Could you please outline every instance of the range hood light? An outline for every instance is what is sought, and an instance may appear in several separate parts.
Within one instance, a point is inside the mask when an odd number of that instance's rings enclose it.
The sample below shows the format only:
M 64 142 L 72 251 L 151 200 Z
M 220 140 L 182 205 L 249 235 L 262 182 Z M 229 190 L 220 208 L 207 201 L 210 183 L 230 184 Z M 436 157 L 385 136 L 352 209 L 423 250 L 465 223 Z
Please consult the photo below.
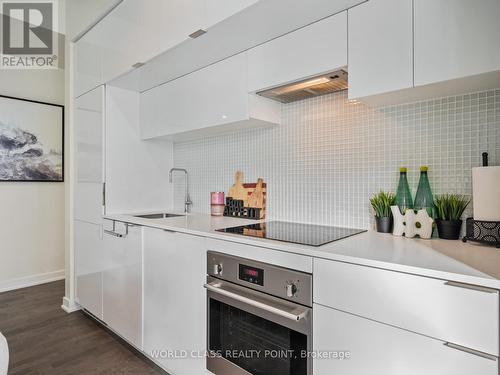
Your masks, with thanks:
M 309 88 L 317 85 L 324 84 L 331 81 L 330 80 L 330 79 L 326 77 L 320 77 L 303 82 L 276 89 L 272 91 L 274 94 L 278 95 Z
M 315 97 L 348 89 L 348 75 L 347 71 L 343 69 L 338 70 L 300 81 L 298 81 L 280 86 L 257 92 L 258 95 L 284 103 L 288 103 L 296 101 Z

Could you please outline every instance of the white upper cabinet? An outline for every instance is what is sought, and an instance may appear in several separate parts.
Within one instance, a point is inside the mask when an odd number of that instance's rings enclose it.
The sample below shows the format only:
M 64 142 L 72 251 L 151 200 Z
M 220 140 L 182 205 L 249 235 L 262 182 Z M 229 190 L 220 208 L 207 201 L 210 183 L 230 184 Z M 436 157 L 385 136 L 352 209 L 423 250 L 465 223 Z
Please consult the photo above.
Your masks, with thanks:
M 173 188 L 168 179 L 168 173 L 173 164 L 172 143 L 167 141 L 159 140 L 141 141 L 139 123 L 139 93 L 114 87 L 106 86 L 106 140 L 105 144 L 106 182 L 106 213 L 117 213 L 135 211 L 151 211 L 172 208 Z M 146 193 L 144 186 L 148 187 Z
M 349 62 L 349 98 L 354 99 L 387 92 L 413 87 L 413 17 L 412 0 L 371 0 L 348 10 L 349 26 L 348 40 Z
M 347 65 L 347 10 L 256 47 L 248 51 L 248 69 L 249 91 L 253 92 L 328 72 Z
M 75 79 L 74 96 L 77 97 L 97 87 L 102 83 L 101 50 L 99 46 L 91 41 L 89 37 L 87 35 L 76 43 L 74 51 L 75 61 Z
M 204 20 L 205 12 L 205 0 L 161 0 L 159 6 L 163 11 L 156 13 L 156 17 L 159 17 L 158 22 L 160 35 L 156 36 L 159 46 L 156 55 L 161 53 L 188 39 L 190 34 L 200 29 L 203 29 L 205 24 Z M 145 1 L 140 0 L 141 4 Z
M 133 64 L 146 62 L 163 52 L 188 39 L 190 34 L 204 26 L 205 0 L 123 0 L 114 10 L 98 23 L 80 40 L 76 44 L 76 56 L 77 62 L 76 75 L 76 97 L 100 84 L 108 82 L 129 71 L 133 70 Z
M 417 86 L 500 70 L 500 44 L 499 40 L 500 32 L 500 0 L 481 0 L 477 1 L 463 0 L 414 0 L 415 14 L 415 86 Z
M 208 28 L 225 19 L 242 10 L 255 3 L 260 0 L 205 0 L 205 7 L 206 11 L 205 18 L 205 28 Z
M 278 103 L 248 94 L 246 74 L 247 64 L 247 54 L 242 53 L 158 87 L 141 94 L 140 103 L 140 115 L 141 137 L 145 139 L 168 136 L 177 139 L 181 137 L 191 137 L 194 131 L 199 135 L 230 129 L 234 130 L 234 123 L 238 123 L 237 128 L 261 126 L 279 122 L 280 108 Z
M 102 81 L 107 82 L 132 69 L 134 64 L 146 61 L 187 39 L 192 32 L 202 27 L 203 21 L 203 0 L 125 0 L 91 30 L 92 35 L 99 38 L 99 43 L 102 48 Z

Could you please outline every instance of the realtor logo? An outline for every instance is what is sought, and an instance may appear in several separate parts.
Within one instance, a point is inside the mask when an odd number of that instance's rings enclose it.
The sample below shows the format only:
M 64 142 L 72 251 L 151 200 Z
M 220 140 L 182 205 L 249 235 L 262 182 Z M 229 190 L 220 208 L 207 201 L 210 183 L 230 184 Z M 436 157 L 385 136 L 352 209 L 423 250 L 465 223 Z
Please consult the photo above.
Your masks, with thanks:
M 28 69 L 34 69 L 57 68 L 58 37 L 57 26 L 57 0 L 0 0 L 2 16 L 1 37 L 1 67 L 5 68 Z
M 29 3 L 3 2 L 3 54 L 52 54 L 53 50 L 53 38 L 52 36 L 53 24 L 52 20 L 53 8 L 53 3 Z

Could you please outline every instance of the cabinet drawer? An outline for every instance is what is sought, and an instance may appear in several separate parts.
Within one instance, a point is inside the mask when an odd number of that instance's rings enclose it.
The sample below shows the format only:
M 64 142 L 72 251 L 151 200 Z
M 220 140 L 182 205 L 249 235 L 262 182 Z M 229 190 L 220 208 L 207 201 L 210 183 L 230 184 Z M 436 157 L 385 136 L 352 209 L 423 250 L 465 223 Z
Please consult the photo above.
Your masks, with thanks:
M 490 375 L 498 375 L 498 358 L 473 354 L 450 346 L 445 342 L 410 332 L 322 306 L 313 305 L 314 317 L 313 349 L 319 353 L 344 350 L 349 352 L 349 358 L 343 360 L 318 357 L 314 359 L 314 374 L 319 375 L 329 375 L 333 374 L 352 375 L 368 374 L 373 375 L 467 375 L 473 374 Z
M 499 296 L 498 291 L 485 288 L 469 289 L 462 285 L 425 277 L 332 261 L 314 259 L 314 302 L 439 339 L 483 352 L 498 356 L 499 328 Z

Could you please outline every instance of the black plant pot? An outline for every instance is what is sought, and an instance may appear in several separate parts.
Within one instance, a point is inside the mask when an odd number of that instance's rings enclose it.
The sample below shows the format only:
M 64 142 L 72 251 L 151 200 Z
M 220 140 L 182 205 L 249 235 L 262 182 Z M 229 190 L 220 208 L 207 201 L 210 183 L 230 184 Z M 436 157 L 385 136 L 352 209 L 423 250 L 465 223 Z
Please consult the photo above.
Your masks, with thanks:
M 443 220 L 437 219 L 436 222 L 439 238 L 443 239 L 452 240 L 458 240 L 460 236 L 461 228 L 462 224 L 462 220 Z
M 391 217 L 376 217 L 376 224 L 377 232 L 384 233 L 392 233 L 393 225 L 393 218 Z

